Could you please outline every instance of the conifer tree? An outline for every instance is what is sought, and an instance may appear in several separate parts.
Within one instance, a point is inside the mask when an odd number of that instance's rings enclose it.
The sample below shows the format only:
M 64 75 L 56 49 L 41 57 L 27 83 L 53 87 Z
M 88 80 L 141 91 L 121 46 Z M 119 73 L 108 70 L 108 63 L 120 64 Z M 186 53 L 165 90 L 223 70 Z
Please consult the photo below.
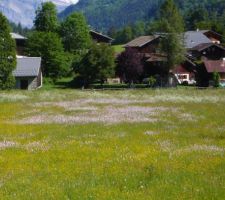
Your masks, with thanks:
M 15 84 L 15 80 L 12 74 L 12 72 L 16 67 L 16 51 L 15 42 L 12 38 L 10 34 L 10 29 L 9 24 L 5 16 L 0 13 L 0 89 L 8 89 L 13 88 Z
M 164 33 L 162 36 L 160 47 L 161 51 L 167 55 L 166 69 L 167 67 L 168 71 L 176 66 L 176 64 L 179 64 L 183 62 L 185 58 L 184 38 L 183 34 L 184 30 L 184 22 L 182 17 L 176 5 L 173 0 L 166 0 L 162 5 L 160 9 L 159 18 L 155 25 L 155 27 L 156 31 Z

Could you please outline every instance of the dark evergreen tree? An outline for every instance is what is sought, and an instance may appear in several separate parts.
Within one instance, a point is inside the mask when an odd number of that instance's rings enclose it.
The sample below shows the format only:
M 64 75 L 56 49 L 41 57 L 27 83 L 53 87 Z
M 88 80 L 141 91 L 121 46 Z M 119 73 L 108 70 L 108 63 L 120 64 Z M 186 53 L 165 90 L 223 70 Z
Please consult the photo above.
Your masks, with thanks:
M 8 89 L 13 88 L 15 84 L 15 80 L 12 74 L 12 72 L 16 67 L 16 50 L 15 41 L 11 38 L 10 31 L 10 27 L 8 22 L 5 16 L 0 13 L 0 89 Z
M 117 33 L 117 29 L 114 27 L 110 27 L 109 31 L 108 29 L 107 35 L 114 39 L 116 38 Z
M 132 27 L 133 38 L 134 37 L 136 37 L 145 35 L 145 30 L 146 32 L 145 27 L 145 23 L 143 21 L 139 21 L 135 23 Z
M 199 28 L 201 27 L 198 27 L 200 22 L 204 22 L 208 23 L 209 17 L 209 15 L 207 11 L 204 7 L 200 6 L 197 6 L 199 7 L 189 9 L 185 15 L 186 28 L 189 30 L 195 30 Z

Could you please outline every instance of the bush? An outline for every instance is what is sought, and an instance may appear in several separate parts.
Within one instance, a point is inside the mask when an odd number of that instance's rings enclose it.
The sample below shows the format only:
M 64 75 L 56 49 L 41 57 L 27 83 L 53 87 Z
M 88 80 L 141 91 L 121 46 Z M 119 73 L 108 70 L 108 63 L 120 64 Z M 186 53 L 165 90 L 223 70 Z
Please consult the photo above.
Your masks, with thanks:
M 216 88 L 220 86 L 220 76 L 218 72 L 213 72 L 213 77 L 214 87 L 216 87 Z

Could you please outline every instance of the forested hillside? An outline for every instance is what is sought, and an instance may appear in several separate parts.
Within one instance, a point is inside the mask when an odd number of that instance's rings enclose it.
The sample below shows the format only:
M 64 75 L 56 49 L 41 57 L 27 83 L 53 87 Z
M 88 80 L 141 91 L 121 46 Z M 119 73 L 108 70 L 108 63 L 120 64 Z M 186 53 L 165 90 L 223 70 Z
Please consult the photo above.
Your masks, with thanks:
M 102 30 L 106 30 L 113 26 L 117 28 L 122 27 L 128 24 L 131 24 L 139 20 L 149 20 L 157 16 L 157 11 L 161 4 L 165 0 L 81 0 L 75 5 L 70 6 L 61 13 L 60 12 L 60 17 L 64 18 L 70 14 L 75 11 L 82 11 L 87 18 L 90 25 L 97 29 Z M 198 7 L 200 7 L 211 13 L 217 13 L 221 14 L 225 7 L 225 0 L 201 0 L 203 1 L 195 0 L 176 0 L 177 5 L 181 8 L 183 15 L 187 15 L 188 12 Z
M 121 27 L 138 20 L 142 19 L 146 19 L 156 15 L 157 8 L 161 5 L 162 0 L 80 0 L 77 4 L 73 6 L 69 6 L 65 11 L 60 14 L 60 17 L 64 17 L 70 14 L 75 11 L 82 11 L 86 17 L 90 25 L 98 29 L 106 29 L 112 26 Z

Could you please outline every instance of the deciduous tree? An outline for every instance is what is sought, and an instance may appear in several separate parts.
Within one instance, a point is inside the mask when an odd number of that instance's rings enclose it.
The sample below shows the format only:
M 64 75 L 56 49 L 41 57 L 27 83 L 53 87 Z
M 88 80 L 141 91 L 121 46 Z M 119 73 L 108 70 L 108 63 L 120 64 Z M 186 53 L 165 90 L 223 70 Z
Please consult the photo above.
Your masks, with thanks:
M 10 34 L 10 29 L 9 24 L 5 16 L 0 13 L 0 89 L 8 89 L 13 88 L 15 84 L 15 80 L 12 74 L 12 72 L 16 67 L 16 49 L 15 42 L 12 38 Z
M 72 53 L 82 53 L 86 51 L 90 46 L 91 44 L 91 40 L 89 31 L 90 31 L 84 16 L 80 13 L 73 13 L 72 15 L 68 16 L 65 20 L 61 25 L 60 33 L 61 35 L 65 50 Z
M 56 33 L 48 32 L 32 32 L 28 37 L 27 43 L 27 47 L 26 51 L 29 56 L 38 56 L 42 58 L 42 67 L 44 76 L 50 77 L 54 79 L 56 79 L 66 75 L 70 69 L 68 56 L 64 52 L 63 46 L 60 38 Z
M 75 71 L 82 77 L 84 81 L 84 85 L 87 85 L 91 83 L 95 80 L 100 80 L 102 84 L 108 77 L 114 76 L 115 68 L 114 70 L 115 65 L 114 58 L 114 51 L 111 46 L 110 46 L 106 44 L 99 44 L 93 43 L 90 49 L 86 55 L 85 55 L 80 64 L 76 69 Z
M 141 54 L 136 50 L 132 48 L 128 48 L 128 49 L 120 54 L 118 58 L 118 63 L 116 71 L 116 73 L 122 80 L 131 84 L 133 82 L 137 82 L 139 81 L 144 69 L 143 62 L 143 55 Z
M 51 2 L 46 2 L 41 4 L 41 8 L 40 6 L 36 11 L 36 16 L 34 22 L 34 26 L 36 30 L 37 31 L 52 32 L 56 32 L 58 27 L 58 23 L 57 14 L 56 6 Z

